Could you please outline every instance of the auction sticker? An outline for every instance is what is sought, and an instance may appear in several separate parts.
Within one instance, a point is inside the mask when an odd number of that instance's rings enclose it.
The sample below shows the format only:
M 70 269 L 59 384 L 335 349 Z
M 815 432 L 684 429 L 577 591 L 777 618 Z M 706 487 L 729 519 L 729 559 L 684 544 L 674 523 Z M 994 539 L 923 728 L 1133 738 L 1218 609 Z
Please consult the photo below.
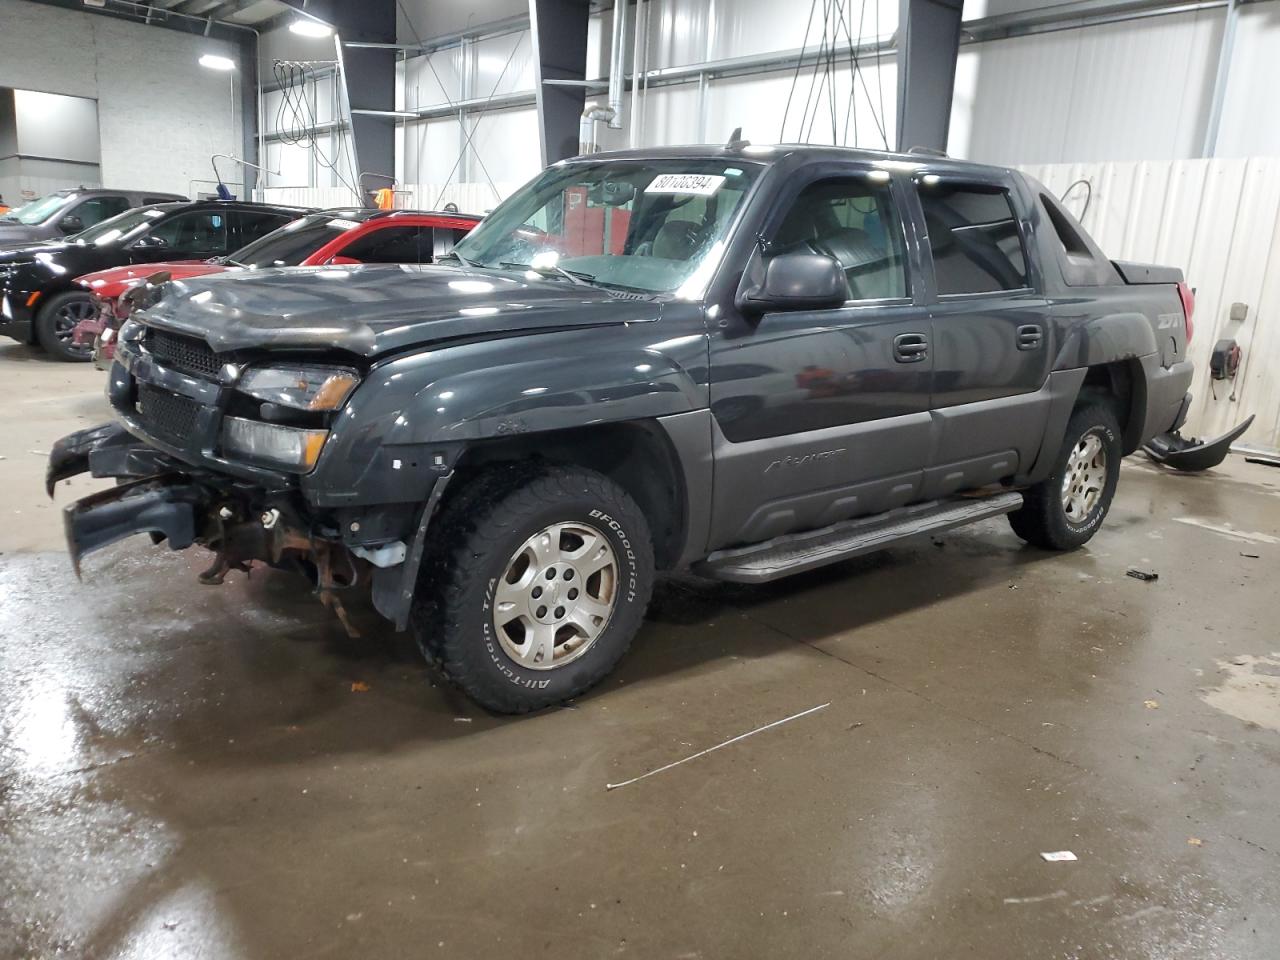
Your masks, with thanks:
M 708 197 L 714 195 L 725 181 L 725 177 L 718 175 L 686 174 L 662 174 L 654 178 L 645 189 L 645 193 L 687 195 Z

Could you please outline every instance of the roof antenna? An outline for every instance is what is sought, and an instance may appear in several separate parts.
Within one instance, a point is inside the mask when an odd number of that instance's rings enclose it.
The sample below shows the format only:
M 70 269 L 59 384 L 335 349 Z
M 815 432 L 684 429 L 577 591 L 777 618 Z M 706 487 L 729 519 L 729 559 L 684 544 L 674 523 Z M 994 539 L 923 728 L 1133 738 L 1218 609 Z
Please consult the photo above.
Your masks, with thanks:
M 750 145 L 749 141 L 742 139 L 742 127 L 736 127 L 731 134 L 728 141 L 723 148 L 726 151 L 736 151 Z

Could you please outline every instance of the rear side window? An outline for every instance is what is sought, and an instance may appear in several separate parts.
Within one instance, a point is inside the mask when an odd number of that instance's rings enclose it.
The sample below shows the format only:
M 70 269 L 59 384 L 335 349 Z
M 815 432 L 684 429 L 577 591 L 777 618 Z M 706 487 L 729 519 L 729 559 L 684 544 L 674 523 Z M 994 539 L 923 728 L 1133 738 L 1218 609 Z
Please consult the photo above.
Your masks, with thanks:
M 116 196 L 99 196 L 87 198 L 72 209 L 71 214 L 79 218 L 84 228 L 92 226 L 129 209 L 130 205 L 126 197 Z
M 937 290 L 939 296 L 1009 291 L 1028 287 L 1027 260 L 1016 215 L 1007 190 L 993 187 L 942 182 L 917 184 L 925 218 L 934 265 Z
M 408 226 L 380 228 L 356 240 L 338 254 L 363 263 L 417 263 L 430 262 L 432 255 L 432 242 L 430 229 Z
M 231 211 L 229 215 L 234 233 L 232 247 L 237 248 L 260 238 L 289 222 L 291 218 L 285 214 L 261 211 Z

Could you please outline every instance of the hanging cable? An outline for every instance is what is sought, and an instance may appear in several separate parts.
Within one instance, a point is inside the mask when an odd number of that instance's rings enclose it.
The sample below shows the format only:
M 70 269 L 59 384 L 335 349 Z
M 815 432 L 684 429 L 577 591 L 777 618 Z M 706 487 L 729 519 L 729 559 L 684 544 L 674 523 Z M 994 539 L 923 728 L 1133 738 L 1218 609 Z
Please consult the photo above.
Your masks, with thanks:
M 1084 205 L 1079 215 L 1076 219 L 1083 224 L 1084 220 L 1091 202 L 1092 190 L 1091 182 L 1087 179 L 1082 178 L 1075 181 L 1068 185 L 1059 198 L 1059 202 L 1065 206 L 1068 195 L 1078 186 L 1083 185 L 1086 191 L 1085 196 Z

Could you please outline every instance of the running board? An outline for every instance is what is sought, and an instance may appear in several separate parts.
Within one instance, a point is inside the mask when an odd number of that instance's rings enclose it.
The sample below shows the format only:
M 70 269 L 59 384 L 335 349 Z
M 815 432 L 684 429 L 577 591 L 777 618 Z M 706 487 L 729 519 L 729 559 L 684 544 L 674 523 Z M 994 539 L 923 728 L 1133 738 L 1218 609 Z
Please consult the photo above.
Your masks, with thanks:
M 782 536 L 754 545 L 717 551 L 695 566 L 695 573 L 714 579 L 745 583 L 766 582 L 881 549 L 899 541 L 921 534 L 938 532 L 1014 511 L 1022 506 L 1023 496 L 1016 492 L 1007 492 L 983 498 L 936 501 L 898 508 L 876 516 L 846 521 L 820 529 Z

